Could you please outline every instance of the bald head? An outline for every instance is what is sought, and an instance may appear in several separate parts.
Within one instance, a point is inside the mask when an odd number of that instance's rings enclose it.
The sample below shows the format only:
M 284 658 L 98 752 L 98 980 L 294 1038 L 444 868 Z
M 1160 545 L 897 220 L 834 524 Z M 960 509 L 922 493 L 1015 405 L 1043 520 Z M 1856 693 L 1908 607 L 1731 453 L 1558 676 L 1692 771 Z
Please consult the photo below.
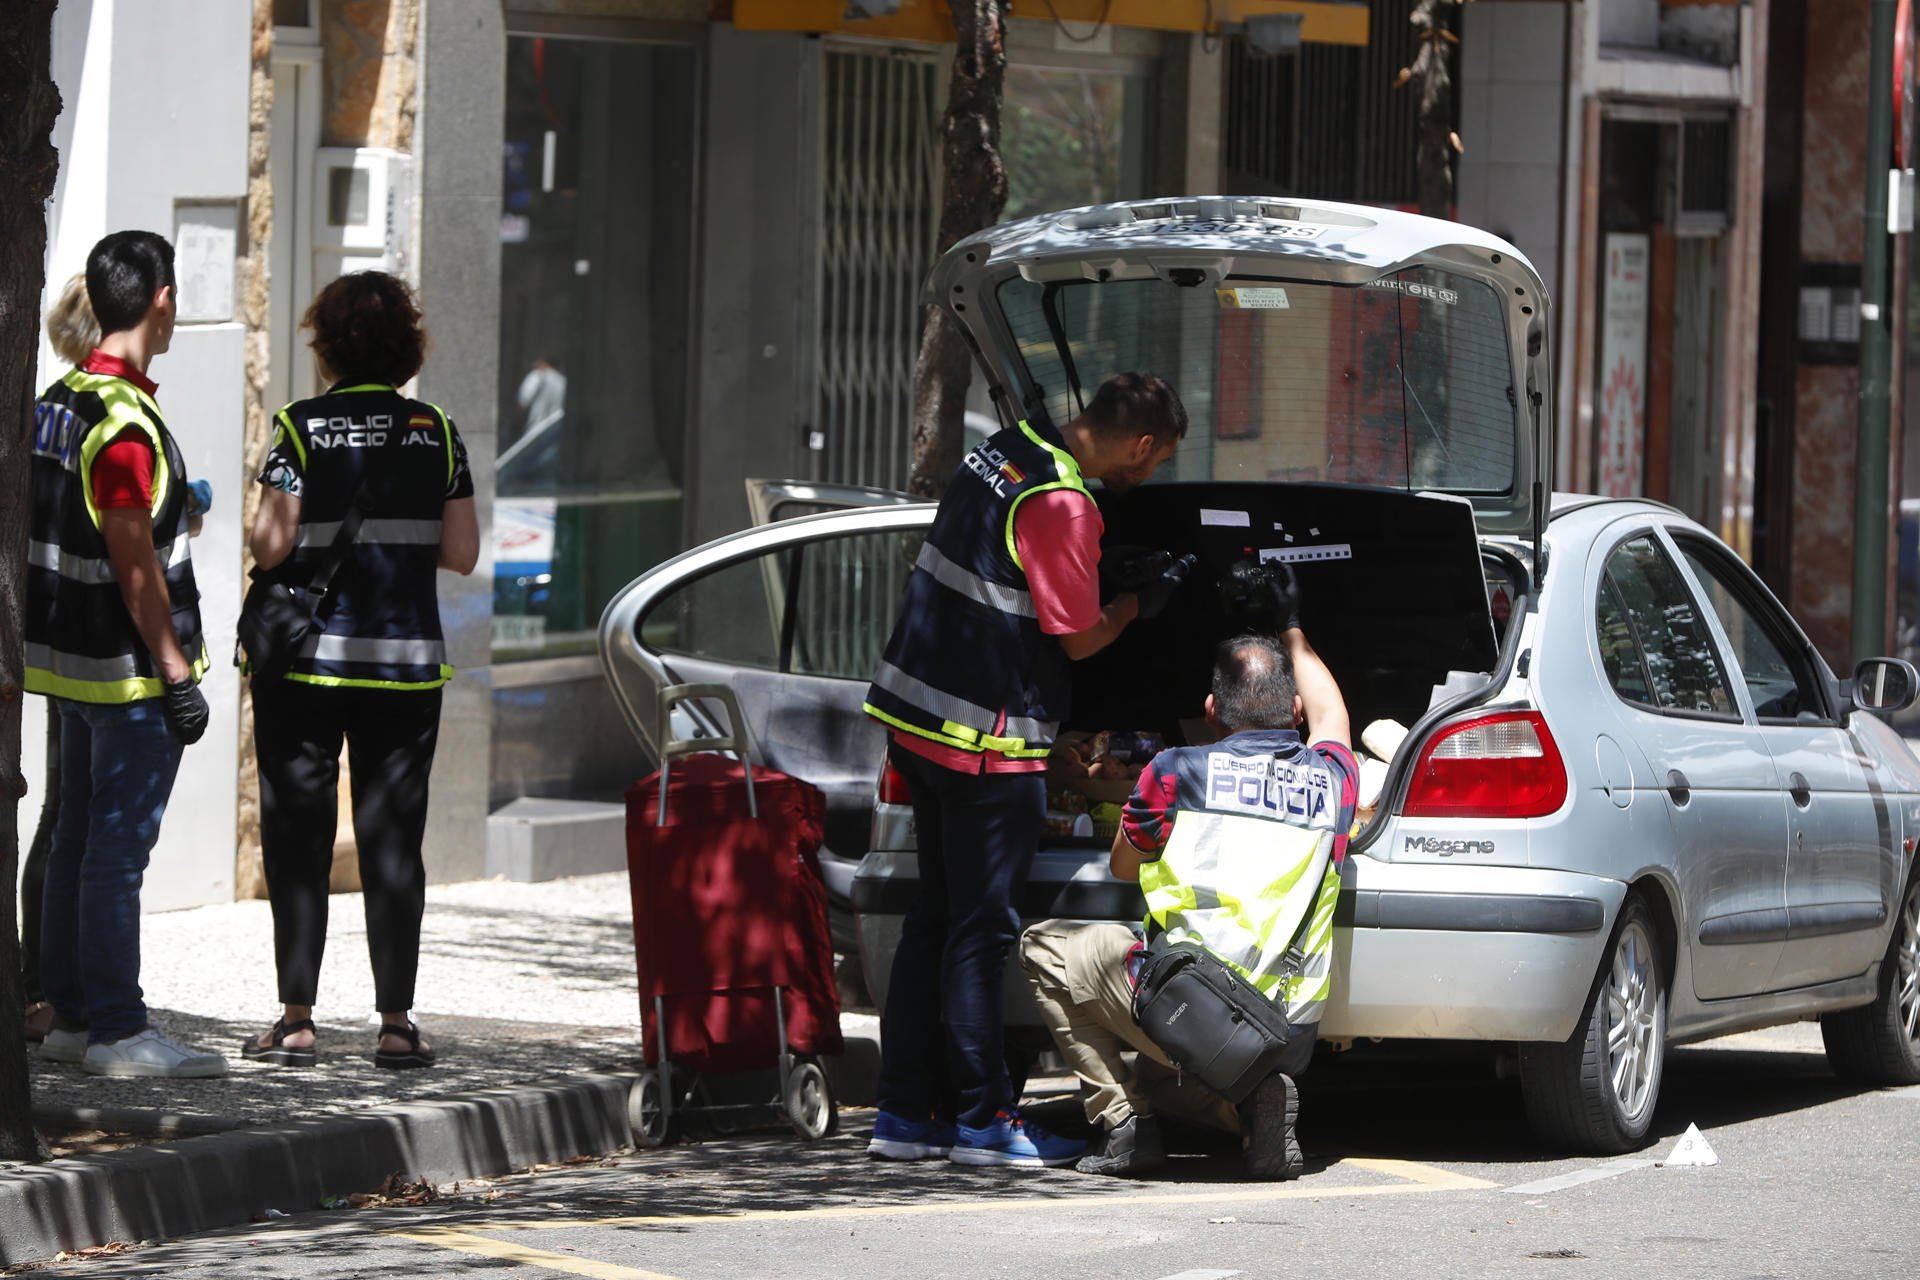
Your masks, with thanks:
M 1294 727 L 1296 689 L 1290 657 L 1286 651 L 1266 638 L 1248 635 L 1224 641 L 1216 651 L 1211 690 L 1214 716 L 1229 733 L 1260 729 L 1289 729 Z

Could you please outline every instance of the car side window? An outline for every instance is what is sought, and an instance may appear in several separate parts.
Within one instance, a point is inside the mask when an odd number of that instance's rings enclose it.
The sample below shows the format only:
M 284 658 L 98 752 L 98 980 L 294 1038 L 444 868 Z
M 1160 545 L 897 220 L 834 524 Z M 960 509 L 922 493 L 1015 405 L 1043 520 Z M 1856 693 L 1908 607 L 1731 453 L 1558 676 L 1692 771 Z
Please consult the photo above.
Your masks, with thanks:
M 1610 555 L 1595 610 L 1602 656 L 1615 690 L 1622 698 L 1661 712 L 1737 720 L 1736 702 L 1711 636 L 1679 571 L 1650 535 L 1641 535 L 1623 543 Z
M 662 596 L 639 624 L 642 640 L 655 650 L 732 665 L 809 675 L 864 680 L 872 677 L 904 600 L 906 580 L 925 533 L 920 529 L 817 538 L 724 566 L 683 583 Z
M 873 676 L 904 602 L 907 580 L 924 537 L 923 529 L 854 535 L 808 543 L 795 549 L 799 559 L 792 609 L 787 614 L 783 669 L 800 674 L 867 680 Z
M 785 576 L 782 567 L 790 552 L 784 550 L 723 566 L 685 582 L 662 596 L 638 623 L 642 642 L 658 651 L 765 670 L 779 669 L 778 598 L 773 586 Z
M 1783 637 L 1778 621 L 1767 617 L 1754 584 L 1743 580 L 1744 571 L 1690 540 L 1676 539 L 1729 639 L 1759 720 L 1794 722 L 1804 714 L 1823 718 L 1826 712 L 1809 663 L 1789 657 L 1796 650 Z

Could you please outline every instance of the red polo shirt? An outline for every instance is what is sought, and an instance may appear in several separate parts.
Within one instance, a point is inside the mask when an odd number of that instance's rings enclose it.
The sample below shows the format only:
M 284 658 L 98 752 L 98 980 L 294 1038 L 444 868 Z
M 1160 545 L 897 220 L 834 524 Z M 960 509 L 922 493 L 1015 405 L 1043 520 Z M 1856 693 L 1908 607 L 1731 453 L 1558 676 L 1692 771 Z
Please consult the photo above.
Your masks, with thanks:
M 120 508 L 151 509 L 153 494 L 154 451 L 145 434 L 124 434 L 98 454 L 91 469 L 95 506 L 101 510 Z M 96 348 L 80 366 L 81 370 L 98 375 L 120 378 L 131 383 L 152 398 L 157 392 L 157 384 L 134 366 Z

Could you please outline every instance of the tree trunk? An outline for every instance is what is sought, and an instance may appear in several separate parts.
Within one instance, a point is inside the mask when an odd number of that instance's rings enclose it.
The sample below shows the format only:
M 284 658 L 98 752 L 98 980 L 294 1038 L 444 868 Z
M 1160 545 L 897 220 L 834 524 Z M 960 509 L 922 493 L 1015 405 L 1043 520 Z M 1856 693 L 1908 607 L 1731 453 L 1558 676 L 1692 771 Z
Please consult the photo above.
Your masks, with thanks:
M 998 221 L 1007 199 L 1007 176 L 999 149 L 1001 108 L 1006 68 L 1005 27 L 1009 0 L 949 0 L 958 40 L 943 123 L 943 203 L 936 252 L 943 254 L 961 239 Z M 926 306 L 922 341 L 914 372 L 914 417 L 909 490 L 918 495 L 937 499 L 960 461 L 965 401 L 970 375 L 970 352 L 960 326 L 942 306 Z
M 21 764 L 24 590 L 28 527 L 28 466 L 46 236 L 44 205 L 52 194 L 58 160 L 50 135 L 61 101 L 51 76 L 51 29 L 56 0 L 9 0 L 0 6 L 0 888 L 0 1073 L 0 1160 L 32 1160 L 41 1153 L 31 1120 L 25 1041 L 19 1034 L 24 1014 L 15 894 L 19 857 L 18 816 L 26 787 Z
M 1409 18 L 1421 44 L 1409 72 L 1418 93 L 1416 132 L 1416 165 L 1419 212 L 1432 218 L 1452 217 L 1453 195 L 1452 85 L 1450 70 L 1450 51 L 1453 43 L 1449 17 L 1460 0 L 1419 0 Z

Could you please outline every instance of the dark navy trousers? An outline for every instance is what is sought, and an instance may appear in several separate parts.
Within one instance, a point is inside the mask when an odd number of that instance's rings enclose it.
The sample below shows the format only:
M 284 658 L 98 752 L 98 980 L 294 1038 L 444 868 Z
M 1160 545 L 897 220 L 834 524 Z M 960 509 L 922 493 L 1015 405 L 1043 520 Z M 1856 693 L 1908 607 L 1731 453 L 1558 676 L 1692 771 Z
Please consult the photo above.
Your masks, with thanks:
M 1044 773 L 962 774 L 893 745 L 889 756 L 909 787 L 918 835 L 920 895 L 905 917 L 883 1013 L 880 1106 L 911 1121 L 950 1111 L 958 1123 L 978 1128 L 1017 1102 L 1006 1067 L 1002 1032 L 1004 972 L 1008 953 L 1020 930 L 1018 907 L 1043 829 L 1046 807 Z

